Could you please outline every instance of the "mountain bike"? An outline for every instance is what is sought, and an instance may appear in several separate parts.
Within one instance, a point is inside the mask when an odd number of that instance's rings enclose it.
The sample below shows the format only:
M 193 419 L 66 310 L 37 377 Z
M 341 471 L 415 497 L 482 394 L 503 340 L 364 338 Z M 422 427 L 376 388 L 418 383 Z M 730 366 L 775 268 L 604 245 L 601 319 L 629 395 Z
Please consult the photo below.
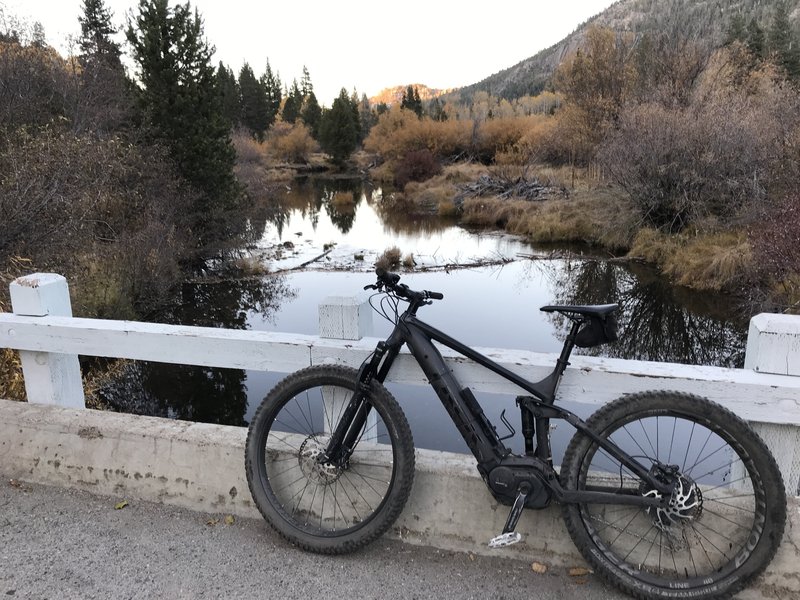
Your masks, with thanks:
M 357 369 L 331 365 L 311 366 L 288 376 L 269 392 L 250 422 L 246 445 L 246 473 L 254 502 L 270 525 L 286 539 L 308 551 L 337 555 L 360 549 L 384 533 L 401 513 L 411 490 L 415 461 L 412 433 L 400 406 L 383 384 L 403 346 L 407 345 L 477 462 L 477 468 L 494 499 L 511 508 L 504 528 L 488 545 L 498 549 L 522 540 L 515 528 L 524 509 L 543 509 L 555 501 L 561 505 L 564 522 L 573 542 L 592 568 L 622 590 L 638 598 L 721 598 L 736 593 L 764 571 L 780 544 L 786 520 L 786 496 L 781 474 L 769 450 L 747 423 L 720 405 L 694 395 L 669 390 L 630 394 L 605 405 L 585 421 L 555 403 L 557 389 L 574 347 L 591 347 L 616 340 L 616 305 L 550 305 L 540 310 L 565 316 L 570 328 L 552 372 L 539 382 L 529 381 L 419 319 L 416 312 L 444 296 L 436 292 L 411 290 L 396 274 L 378 269 L 376 282 L 364 288 L 375 290 L 373 307 L 394 323 L 392 332 Z M 510 434 L 500 435 L 469 388 L 461 386 L 434 343 L 445 346 L 518 386 L 526 393 L 515 398 L 521 421 L 517 445 L 525 450 L 515 454 L 503 443 L 516 434 L 504 414 L 500 415 Z M 551 419 L 564 420 L 576 429 L 559 466 L 554 466 L 550 446 Z

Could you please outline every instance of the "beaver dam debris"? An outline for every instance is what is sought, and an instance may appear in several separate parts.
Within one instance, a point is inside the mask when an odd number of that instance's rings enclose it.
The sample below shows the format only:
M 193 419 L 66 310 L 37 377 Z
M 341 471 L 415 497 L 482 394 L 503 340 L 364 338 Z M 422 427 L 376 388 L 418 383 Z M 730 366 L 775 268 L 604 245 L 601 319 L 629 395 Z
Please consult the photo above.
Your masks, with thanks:
M 508 199 L 513 198 L 531 201 L 548 199 L 557 196 L 567 196 L 566 189 L 548 186 L 543 184 L 535 178 L 530 179 L 524 176 L 512 177 L 494 174 L 483 174 L 474 182 L 460 186 L 460 190 L 453 200 L 458 207 L 468 198 L 492 196 L 502 199 Z

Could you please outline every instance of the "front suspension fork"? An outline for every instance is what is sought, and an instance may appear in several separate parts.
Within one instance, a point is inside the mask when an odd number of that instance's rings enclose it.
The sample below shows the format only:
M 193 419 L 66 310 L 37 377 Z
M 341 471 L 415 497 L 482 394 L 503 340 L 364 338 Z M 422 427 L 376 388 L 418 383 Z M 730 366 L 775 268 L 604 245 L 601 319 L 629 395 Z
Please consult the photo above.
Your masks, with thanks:
M 380 364 L 390 347 L 384 342 L 379 342 L 369 362 L 363 364 L 358 374 L 356 390 L 342 413 L 333 431 L 325 452 L 318 457 L 319 463 L 332 463 L 342 467 L 347 464 L 358 442 L 367 423 L 372 406 L 367 400 L 368 391 L 373 379 L 383 380 L 390 364 Z M 387 358 L 392 359 L 392 351 Z

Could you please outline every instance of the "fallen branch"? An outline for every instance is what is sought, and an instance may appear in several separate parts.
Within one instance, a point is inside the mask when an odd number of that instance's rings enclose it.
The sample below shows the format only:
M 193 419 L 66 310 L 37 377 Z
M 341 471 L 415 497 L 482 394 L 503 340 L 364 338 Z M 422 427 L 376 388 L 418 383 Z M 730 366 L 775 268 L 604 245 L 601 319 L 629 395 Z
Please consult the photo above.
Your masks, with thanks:
M 318 256 L 296 266 L 272 272 L 276 274 L 294 271 L 299 270 L 323 258 L 329 254 L 334 249 L 331 247 Z

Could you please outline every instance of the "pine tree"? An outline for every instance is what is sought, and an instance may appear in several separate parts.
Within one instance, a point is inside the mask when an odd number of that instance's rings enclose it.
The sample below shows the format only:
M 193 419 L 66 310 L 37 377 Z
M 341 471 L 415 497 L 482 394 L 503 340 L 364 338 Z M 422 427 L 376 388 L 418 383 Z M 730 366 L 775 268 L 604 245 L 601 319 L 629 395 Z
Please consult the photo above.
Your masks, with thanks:
M 377 122 L 377 113 L 372 108 L 366 94 L 362 94 L 361 99 L 358 106 L 359 110 L 359 121 L 361 125 L 361 135 L 362 141 L 368 136 L 371 129 Z
M 430 102 L 428 108 L 428 113 L 433 120 L 442 122 L 447 120 L 448 116 L 445 110 L 444 106 L 441 101 L 438 97 L 434 97 Z
M 730 44 L 734 42 L 740 42 L 745 43 L 747 38 L 747 24 L 744 15 L 740 12 L 735 12 L 731 17 L 726 34 L 726 44 Z
M 79 45 L 81 52 L 81 56 L 85 59 L 89 57 L 100 60 L 111 65 L 118 63 L 121 55 L 120 45 L 110 37 L 117 33 L 117 29 L 111 24 L 111 15 L 103 0 L 83 0 L 83 14 L 78 19 L 81 26 L 81 36 L 79 40 Z
M 78 43 L 81 52 L 79 58 L 82 69 L 77 78 L 78 85 L 72 118 L 75 131 L 91 130 L 105 132 L 121 129 L 131 116 L 132 102 L 130 96 L 130 87 L 120 58 L 121 54 L 120 45 L 113 40 L 112 36 L 118 32 L 111 22 L 111 15 L 103 0 L 83 0 L 83 13 L 78 19 L 81 26 L 81 34 Z
M 353 106 L 346 90 L 342 88 L 340 94 L 333 102 L 331 109 L 324 111 L 322 117 L 320 125 L 320 143 L 323 149 L 331 158 L 335 165 L 343 166 L 358 144 L 358 128 L 354 118 Z
M 296 79 L 295 79 L 287 95 L 282 112 L 282 117 L 285 122 L 294 124 L 297 119 L 302 108 L 303 97 Z
M 33 26 L 31 36 L 31 46 L 38 48 L 43 48 L 47 46 L 45 31 L 43 26 L 41 22 L 36 21 Z
M 257 80 L 249 64 L 245 63 L 240 71 L 239 80 L 241 115 L 241 123 L 248 128 L 252 135 L 261 141 L 270 125 L 266 93 L 264 88 L 259 80 Z
M 126 33 L 138 71 L 137 99 L 142 121 L 154 141 L 162 143 L 169 149 L 179 171 L 200 193 L 191 216 L 195 233 L 201 246 L 206 246 L 228 235 L 228 224 L 222 220 L 224 211 L 237 208 L 243 197 L 233 172 L 235 153 L 229 135 L 229 126 L 222 114 L 215 82 L 214 67 L 209 63 L 214 50 L 205 40 L 201 17 L 188 3 L 170 8 L 167 0 L 139 0 L 138 11 L 129 22 Z
M 355 87 L 349 99 L 350 101 L 350 106 L 353 117 L 353 121 L 356 132 L 357 145 L 362 143 L 365 136 L 364 135 L 361 123 L 360 114 L 358 95 Z
M 309 72 L 306 66 L 304 65 L 302 70 L 302 74 L 300 88 L 301 93 L 304 99 L 310 94 L 313 93 L 313 84 L 312 84 Z
M 779 2 L 776 6 L 771 25 L 768 34 L 768 48 L 776 63 L 783 68 L 788 77 L 792 79 L 800 78 L 800 48 L 798 48 L 798 42 L 790 24 L 788 10 L 785 2 Z
M 422 115 L 422 104 L 418 90 L 411 85 L 409 85 L 403 95 L 401 102 L 401 108 L 407 109 L 413 111 L 420 119 Z
M 216 82 L 217 90 L 220 100 L 222 114 L 226 119 L 231 127 L 237 126 L 240 122 L 240 117 L 241 111 L 239 86 L 233 71 L 221 62 L 220 62 L 217 69 L 216 76 Z
M 267 103 L 267 113 L 270 127 L 274 122 L 280 109 L 282 98 L 281 83 L 280 78 L 277 74 L 273 74 L 269 61 L 267 61 L 265 73 L 260 79 L 262 85 L 264 89 Z
M 317 140 L 319 136 L 319 127 L 322 115 L 322 110 L 313 91 L 310 91 L 305 97 L 303 101 L 303 105 L 300 116 L 303 121 L 308 127 L 312 136 Z
M 766 47 L 764 31 L 758 23 L 755 18 L 752 18 L 747 27 L 747 39 L 746 43 L 749 50 L 756 60 L 760 60 L 764 59 L 766 55 Z

